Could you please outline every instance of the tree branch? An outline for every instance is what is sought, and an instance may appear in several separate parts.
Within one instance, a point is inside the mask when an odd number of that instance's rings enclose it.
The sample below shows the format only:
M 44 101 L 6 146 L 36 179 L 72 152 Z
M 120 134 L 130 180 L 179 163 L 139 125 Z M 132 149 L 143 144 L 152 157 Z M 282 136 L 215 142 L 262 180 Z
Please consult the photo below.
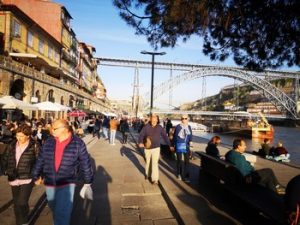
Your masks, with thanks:
M 147 17 L 145 16 L 141 16 L 137 15 L 129 10 L 125 2 L 123 0 L 121 1 L 125 9 L 130 15 L 139 19 L 143 19 L 141 20 L 146 19 L 150 19 L 153 17 L 151 16 Z

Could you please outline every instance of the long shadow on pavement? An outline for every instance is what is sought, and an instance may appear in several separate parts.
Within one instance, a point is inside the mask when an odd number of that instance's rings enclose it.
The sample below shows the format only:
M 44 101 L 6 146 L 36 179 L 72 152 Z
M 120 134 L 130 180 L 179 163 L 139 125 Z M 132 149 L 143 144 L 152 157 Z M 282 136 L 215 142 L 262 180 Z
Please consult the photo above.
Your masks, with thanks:
M 84 200 L 78 195 L 82 187 L 82 184 L 77 186 L 75 192 L 74 205 L 71 224 L 74 225 L 112 225 L 111 214 L 111 209 L 109 200 L 108 195 L 108 183 L 112 183 L 112 178 L 102 166 L 96 167 L 95 161 L 91 156 L 92 166 L 95 173 L 94 176 L 94 181 L 92 186 L 93 190 L 93 197 L 94 197 L 93 201 L 88 200 Z
M 143 165 L 141 165 L 140 161 L 138 159 L 135 154 L 141 154 L 136 151 L 123 145 L 120 150 L 121 157 L 125 155 L 133 164 L 139 171 L 143 176 L 144 174 L 144 169 Z
M 201 196 L 194 196 L 197 200 L 199 205 L 200 203 L 209 210 L 215 211 L 216 213 L 220 213 L 224 212 L 234 218 L 241 222 L 242 224 L 249 225 L 255 224 L 274 225 L 274 221 L 270 221 L 270 220 L 262 216 L 260 216 L 258 212 L 250 207 L 247 206 L 242 202 L 234 196 L 222 188 L 222 186 L 219 182 L 214 180 L 200 172 L 200 165 L 195 165 L 194 163 L 190 163 L 189 172 L 190 170 L 190 176 L 191 184 L 184 184 L 180 185 L 176 179 L 175 174 L 176 170 L 176 161 L 171 159 L 167 157 L 163 157 L 164 160 L 160 160 L 161 172 L 163 172 L 173 183 L 179 187 L 183 194 L 177 197 L 187 205 L 193 206 L 193 204 L 197 204 L 190 201 L 192 199 L 186 196 L 190 195 L 184 187 L 183 185 L 189 185 L 189 187 L 197 191 Z M 222 224 L 233 224 L 233 221 L 229 221 L 224 214 Z M 207 221 L 203 221 L 203 224 L 219 224 L 221 223 L 212 222 L 215 220 L 211 220 L 211 223 L 207 223 Z M 202 219 L 199 211 L 198 216 L 199 221 L 202 221 L 203 217 Z M 170 173 L 175 175 L 171 177 Z M 217 207 L 217 211 L 215 207 Z

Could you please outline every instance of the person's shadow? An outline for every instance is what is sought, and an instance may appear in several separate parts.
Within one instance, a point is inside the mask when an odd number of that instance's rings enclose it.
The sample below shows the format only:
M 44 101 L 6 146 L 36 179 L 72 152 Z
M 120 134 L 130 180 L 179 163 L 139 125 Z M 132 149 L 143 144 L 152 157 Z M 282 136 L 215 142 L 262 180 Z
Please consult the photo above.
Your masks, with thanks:
M 144 167 L 140 162 L 135 154 L 139 154 L 140 156 L 140 153 L 132 149 L 125 146 L 122 146 L 120 150 L 121 157 L 125 155 L 133 164 L 139 171 L 141 174 L 145 175 L 144 168 Z
M 112 221 L 111 216 L 111 210 L 109 201 L 108 196 L 108 183 L 112 183 L 112 178 L 102 166 L 98 166 L 96 171 L 95 160 L 91 157 L 92 166 L 95 173 L 94 176 L 94 180 L 92 185 L 93 193 L 93 200 L 82 199 L 79 194 L 83 184 L 77 186 L 75 191 L 74 202 L 71 224 L 74 225 L 89 225 L 96 224 L 107 225 L 111 225 Z

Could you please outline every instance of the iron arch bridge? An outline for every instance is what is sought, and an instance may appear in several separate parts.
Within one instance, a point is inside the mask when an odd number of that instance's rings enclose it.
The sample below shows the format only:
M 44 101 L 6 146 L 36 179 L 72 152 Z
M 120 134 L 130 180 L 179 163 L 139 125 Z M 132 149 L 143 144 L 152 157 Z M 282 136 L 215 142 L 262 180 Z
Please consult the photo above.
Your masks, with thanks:
M 236 79 L 250 84 L 271 102 L 276 106 L 279 111 L 283 112 L 287 112 L 287 117 L 295 119 L 299 119 L 297 115 L 297 107 L 299 84 L 299 79 L 300 75 L 299 72 L 293 72 L 270 70 L 260 72 L 252 71 L 243 68 L 237 67 L 213 66 L 193 64 L 162 62 L 155 62 L 155 69 L 175 71 L 181 71 L 185 73 L 174 77 L 173 77 L 157 86 L 154 88 L 153 99 L 157 99 L 161 95 L 168 91 L 170 91 L 183 82 L 207 76 L 222 76 Z M 108 58 L 97 58 L 98 65 L 105 66 L 130 67 L 135 69 L 138 77 L 138 69 L 141 68 L 151 69 L 152 63 L 149 61 Z M 279 78 L 288 78 L 295 79 L 295 101 L 291 98 L 267 81 L 267 79 L 277 79 Z M 150 95 L 150 91 L 143 96 L 144 106 L 145 107 L 149 106 Z M 138 87 L 139 83 L 135 83 L 134 88 Z
M 283 92 L 277 88 L 265 79 L 260 78 L 259 76 L 255 76 L 252 72 L 248 72 L 244 70 L 237 69 L 224 67 L 204 67 L 181 74 L 158 85 L 154 87 L 153 98 L 154 100 L 165 93 L 177 86 L 186 81 L 197 79 L 206 76 L 222 76 L 236 79 L 246 83 L 250 84 L 273 104 L 274 104 L 279 111 L 283 112 L 287 112 L 287 116 L 294 119 L 298 119 L 297 112 L 297 105 L 295 101 Z M 145 101 L 150 99 L 150 92 L 147 92 L 143 97 L 145 106 L 149 106 L 149 101 Z

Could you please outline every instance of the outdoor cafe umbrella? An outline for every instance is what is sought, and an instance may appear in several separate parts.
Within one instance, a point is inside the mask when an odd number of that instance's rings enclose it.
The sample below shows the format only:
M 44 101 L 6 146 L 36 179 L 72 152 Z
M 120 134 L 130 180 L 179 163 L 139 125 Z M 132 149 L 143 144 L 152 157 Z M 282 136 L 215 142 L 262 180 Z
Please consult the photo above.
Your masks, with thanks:
M 73 117 L 85 117 L 86 115 L 86 113 L 82 111 L 78 110 L 75 110 L 70 112 L 69 111 L 68 116 Z
M 44 101 L 46 102 L 43 102 L 35 104 L 36 108 L 37 106 L 39 110 L 46 111 L 65 111 L 62 109 L 63 108 L 59 106 L 54 103 L 48 101 Z
M 36 106 L 17 99 L 12 96 L 5 96 L 0 98 L 0 104 L 2 105 L 1 108 L 4 109 L 13 109 L 30 110 L 37 110 L 38 108 Z
M 102 112 L 103 115 L 110 117 L 115 117 L 118 116 L 114 113 L 110 112 L 106 113 L 108 112 Z
M 61 111 L 66 111 L 71 110 L 71 108 L 67 106 L 57 103 L 53 103 L 56 105 L 60 107 L 61 109 Z

